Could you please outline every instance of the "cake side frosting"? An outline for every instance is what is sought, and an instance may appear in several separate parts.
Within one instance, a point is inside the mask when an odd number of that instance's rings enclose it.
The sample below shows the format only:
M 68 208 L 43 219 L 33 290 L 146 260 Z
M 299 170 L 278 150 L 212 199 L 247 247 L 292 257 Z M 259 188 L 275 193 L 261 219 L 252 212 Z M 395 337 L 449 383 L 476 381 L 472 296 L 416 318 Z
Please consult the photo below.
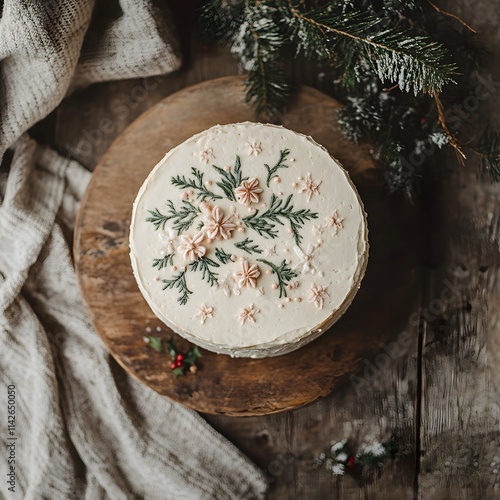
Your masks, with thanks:
M 170 151 L 153 170 L 139 192 L 133 208 L 130 245 L 133 270 L 142 293 L 157 316 L 175 331 L 203 347 L 227 354 L 253 356 L 280 354 L 311 340 L 343 313 L 354 296 L 366 267 L 367 253 L 367 232 L 365 215 L 358 194 L 346 173 L 327 151 L 308 137 L 277 126 L 250 123 L 214 127 L 197 135 Z

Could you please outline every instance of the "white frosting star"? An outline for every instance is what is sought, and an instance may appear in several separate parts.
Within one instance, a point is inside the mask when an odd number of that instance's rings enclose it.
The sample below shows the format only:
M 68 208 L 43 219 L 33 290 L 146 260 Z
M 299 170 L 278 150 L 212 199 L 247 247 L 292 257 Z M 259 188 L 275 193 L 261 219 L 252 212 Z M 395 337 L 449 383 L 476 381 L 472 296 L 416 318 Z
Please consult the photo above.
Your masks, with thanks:
M 300 259 L 298 263 L 294 267 L 294 269 L 302 266 L 301 274 L 305 274 L 309 273 L 314 274 L 317 270 L 314 259 L 315 247 L 311 244 L 309 244 L 305 252 L 299 246 L 294 246 L 294 250 L 296 254 Z
M 228 272 L 224 277 L 219 279 L 218 282 L 219 287 L 223 290 L 226 297 L 229 297 L 232 293 L 237 296 L 241 293 L 239 288 L 236 282 L 231 273 Z
M 265 252 L 265 256 L 268 257 L 272 257 L 277 255 L 276 249 L 276 245 L 273 245 L 273 246 L 266 249 Z
M 169 227 L 163 231 L 159 232 L 159 238 L 162 243 L 162 248 L 166 253 L 171 254 L 176 252 L 177 245 L 178 241 L 178 237 L 177 233 L 174 229 Z

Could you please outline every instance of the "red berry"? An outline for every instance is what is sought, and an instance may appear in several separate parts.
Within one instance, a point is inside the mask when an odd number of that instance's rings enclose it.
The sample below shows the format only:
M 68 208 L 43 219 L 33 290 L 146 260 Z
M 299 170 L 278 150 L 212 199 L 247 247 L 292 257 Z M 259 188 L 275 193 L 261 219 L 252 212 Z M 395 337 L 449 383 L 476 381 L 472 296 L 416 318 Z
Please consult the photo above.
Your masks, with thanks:
M 178 354 L 176 358 L 177 361 L 181 361 L 181 363 L 184 359 L 184 355 L 182 354 Z
M 350 455 L 347 459 L 347 466 L 350 467 L 354 465 L 355 463 L 355 457 L 351 456 Z
M 179 360 L 175 362 L 175 366 L 177 367 L 181 367 L 183 366 L 183 362 Z
M 171 369 L 174 370 L 176 367 L 176 363 L 172 363 L 171 365 Z

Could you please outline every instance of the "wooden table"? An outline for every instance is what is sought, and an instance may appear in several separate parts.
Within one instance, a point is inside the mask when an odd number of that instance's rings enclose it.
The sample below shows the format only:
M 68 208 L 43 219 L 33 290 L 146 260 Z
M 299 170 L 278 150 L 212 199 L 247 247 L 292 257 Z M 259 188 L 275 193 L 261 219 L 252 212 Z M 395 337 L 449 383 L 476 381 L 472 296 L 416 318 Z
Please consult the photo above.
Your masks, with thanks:
M 499 280 L 500 186 L 484 184 L 476 179 L 473 164 L 458 169 L 452 158 L 446 164 L 446 176 L 439 177 L 428 187 L 423 211 L 428 231 L 422 235 L 426 250 L 420 268 L 423 285 L 419 306 L 408 320 L 409 342 L 398 341 L 380 348 L 391 362 L 373 369 L 383 358 L 365 360 L 366 369 L 354 383 L 347 383 L 328 397 L 302 409 L 282 414 L 248 418 L 206 417 L 210 423 L 233 442 L 267 472 L 271 480 L 270 499 L 374 498 L 479 499 L 500 497 L 500 411 L 499 407 L 500 369 Z M 55 130 L 50 140 L 58 150 L 75 158 L 91 170 L 117 135 L 141 113 L 166 95 L 197 82 L 238 72 L 237 64 L 225 49 L 194 41 L 191 47 L 192 58 L 185 68 L 170 76 L 95 85 L 68 99 L 44 122 Z M 311 467 L 312 461 L 331 447 L 330 443 L 345 438 L 358 443 L 395 439 L 398 451 L 395 460 L 388 460 L 373 481 L 361 483 L 348 476 L 334 476 L 324 468 Z M 473 3 L 462 0 L 449 7 L 483 32 L 490 49 L 500 42 L 497 30 L 500 7 L 483 0 Z M 326 84 L 308 64 L 301 81 L 324 89 Z M 500 110 L 500 89 L 495 89 L 489 98 L 488 106 Z M 116 99 L 125 105 L 119 115 L 113 112 Z M 500 67 L 492 65 L 494 81 L 500 81 Z

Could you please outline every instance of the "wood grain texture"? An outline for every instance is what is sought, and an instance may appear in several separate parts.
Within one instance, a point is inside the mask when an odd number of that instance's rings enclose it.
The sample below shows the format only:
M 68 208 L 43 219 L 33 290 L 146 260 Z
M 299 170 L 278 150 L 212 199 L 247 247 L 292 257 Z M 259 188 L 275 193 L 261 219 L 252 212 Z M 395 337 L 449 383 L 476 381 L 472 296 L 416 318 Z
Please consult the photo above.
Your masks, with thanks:
M 131 125 L 113 144 L 95 171 L 81 207 L 75 234 L 75 265 L 83 297 L 93 324 L 116 359 L 126 370 L 157 391 L 201 412 L 232 415 L 260 415 L 296 408 L 325 395 L 359 368 L 363 359 L 371 356 L 401 328 L 414 304 L 416 293 L 414 244 L 406 237 L 405 228 L 415 213 L 400 202 L 383 195 L 383 185 L 365 148 L 352 146 L 335 127 L 335 114 L 340 104 L 318 91 L 307 87 L 298 92 L 283 120 L 286 127 L 312 136 L 343 163 L 357 185 L 368 212 L 371 250 L 368 268 L 362 287 L 351 308 L 331 330 L 309 345 L 289 355 L 264 360 L 236 359 L 204 351 L 200 371 L 196 374 L 174 380 L 168 369 L 166 356 L 151 349 L 142 341 L 147 328 L 161 328 L 160 336 L 167 339 L 174 336 L 181 346 L 186 344 L 155 317 L 140 294 L 132 274 L 128 254 L 128 232 L 132 203 L 139 188 L 153 167 L 170 149 L 196 133 L 214 125 L 253 119 L 253 111 L 243 100 L 242 78 L 226 77 L 190 87 L 167 98 L 154 106 Z M 396 301 L 400 306 L 393 312 Z

